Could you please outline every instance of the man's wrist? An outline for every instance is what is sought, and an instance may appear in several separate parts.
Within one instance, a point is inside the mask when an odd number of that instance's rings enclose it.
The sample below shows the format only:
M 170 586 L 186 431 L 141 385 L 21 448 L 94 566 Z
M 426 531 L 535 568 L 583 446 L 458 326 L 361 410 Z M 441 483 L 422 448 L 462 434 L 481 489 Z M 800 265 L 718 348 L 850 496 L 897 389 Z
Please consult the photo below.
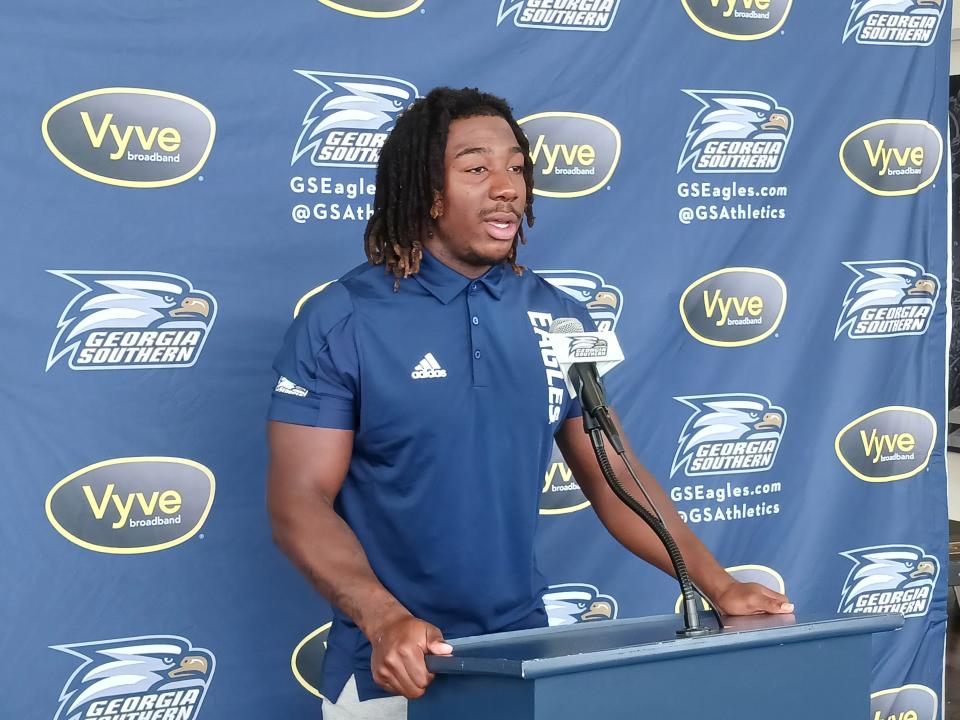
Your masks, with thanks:
M 373 646 L 377 644 L 386 627 L 407 617 L 412 617 L 411 613 L 391 595 L 369 604 L 361 613 L 361 617 L 357 621 L 357 625 Z
M 739 582 L 727 572 L 721 568 L 715 573 L 705 582 L 698 584 L 708 597 L 715 600 L 721 597 L 732 587 Z

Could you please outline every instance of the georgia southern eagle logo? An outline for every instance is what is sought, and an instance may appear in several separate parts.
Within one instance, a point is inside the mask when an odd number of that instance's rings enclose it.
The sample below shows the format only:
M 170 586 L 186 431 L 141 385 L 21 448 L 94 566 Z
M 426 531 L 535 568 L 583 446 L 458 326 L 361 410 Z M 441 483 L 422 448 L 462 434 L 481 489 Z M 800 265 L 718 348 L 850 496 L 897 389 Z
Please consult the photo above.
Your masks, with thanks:
M 835 339 L 845 332 L 852 339 L 876 338 L 924 334 L 929 327 L 940 290 L 940 281 L 935 275 L 927 273 L 919 264 L 904 260 L 843 262 L 857 277 L 848 288 L 835 332 Z
M 597 331 L 615 331 L 623 307 L 623 296 L 618 287 L 607 284 L 601 276 L 591 272 L 579 270 L 537 270 L 536 273 L 552 285 L 584 306 L 589 312 L 596 325 Z
M 686 94 L 699 101 L 703 106 L 693 119 L 686 133 L 686 140 L 677 168 L 678 174 L 687 164 L 695 173 L 718 173 L 731 172 L 770 173 L 779 170 L 793 127 L 793 117 L 791 111 L 779 105 L 773 97 L 759 92 L 683 90 Z
M 611 619 L 616 619 L 618 611 L 617 602 L 612 596 L 601 594 L 594 585 L 580 583 L 550 585 L 542 597 L 550 626 L 563 625 Z
M 316 166 L 349 167 L 377 167 L 381 149 L 400 112 L 418 97 L 418 89 L 409 82 L 392 77 L 296 70 L 297 73 L 319 85 L 322 89 L 304 116 L 303 127 L 292 156 L 291 165 L 304 155 L 309 155 L 311 163 Z
M 925 615 L 928 611 L 939 574 L 940 563 L 935 556 L 926 554 L 921 547 L 910 545 L 883 545 L 857 549 L 839 553 L 855 563 L 845 581 L 838 612 L 855 614 L 864 613 L 901 613 L 907 618 Z
M 81 659 L 83 663 L 71 676 L 61 692 L 59 708 L 54 720 L 117 720 L 121 718 L 152 717 L 156 707 L 174 711 L 169 716 L 181 720 L 193 720 L 197 716 L 215 668 L 215 657 L 209 650 L 193 647 L 187 639 L 176 636 L 143 636 L 50 647 Z
M 509 15 L 514 14 L 513 25 L 523 28 L 558 30 L 603 31 L 610 30 L 621 0 L 597 0 L 587 3 L 556 3 L 557 7 L 542 4 L 536 0 L 532 3 L 528 0 L 501 0 L 496 23 L 498 27 Z
M 786 410 L 773 405 L 769 399 L 760 395 L 743 393 L 677 397 L 673 398 L 693 410 L 678 439 L 678 447 L 671 469 L 670 478 L 682 468 L 686 476 L 757 472 L 769 470 L 774 464 L 786 423 Z
M 217 303 L 211 294 L 194 289 L 186 278 L 168 273 L 112 271 L 71 271 L 47 271 L 82 288 L 64 309 L 57 326 L 58 332 L 49 352 L 46 367 L 47 371 L 62 357 L 68 357 L 68 365 L 74 370 L 187 367 L 195 363 L 216 317 Z
M 926 46 L 932 43 L 936 35 L 945 7 L 943 0 L 852 0 L 850 7 L 851 11 L 845 28 L 842 42 L 846 42 L 852 35 L 858 44 L 904 45 Z
M 569 344 L 569 349 L 570 357 L 577 358 L 597 358 L 606 357 L 608 350 L 608 344 L 606 340 L 594 336 L 570 337 Z

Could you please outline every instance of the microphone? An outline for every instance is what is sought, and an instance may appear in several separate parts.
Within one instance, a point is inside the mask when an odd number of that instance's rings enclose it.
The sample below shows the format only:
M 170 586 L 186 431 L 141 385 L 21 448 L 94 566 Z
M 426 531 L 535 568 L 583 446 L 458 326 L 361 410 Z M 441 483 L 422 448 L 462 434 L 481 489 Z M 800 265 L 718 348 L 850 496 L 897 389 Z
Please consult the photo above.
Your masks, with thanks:
M 558 355 L 565 349 L 564 357 L 570 363 L 567 373 L 572 386 L 580 400 L 583 411 L 584 430 L 589 436 L 603 476 L 617 497 L 644 521 L 659 538 L 669 556 L 683 595 L 684 629 L 676 631 L 679 636 L 690 637 L 707 634 L 713 631 L 700 624 L 696 595 L 696 587 L 690 578 L 684 559 L 662 516 L 640 481 L 630 462 L 616 427 L 605 404 L 604 391 L 596 362 L 584 358 L 606 359 L 610 357 L 608 341 L 598 333 L 585 333 L 582 323 L 577 318 L 556 318 L 551 324 L 549 330 L 551 334 L 558 336 L 557 341 L 568 335 L 569 348 L 553 347 Z M 639 503 L 622 485 L 608 459 L 603 444 L 601 430 L 624 463 L 631 476 L 652 508 L 652 512 Z M 617 359 L 622 360 L 622 353 Z
M 600 427 L 617 453 L 625 452 L 622 441 L 605 404 L 604 390 L 596 363 L 588 360 L 577 360 L 575 354 L 571 353 L 572 363 L 568 371 L 568 375 L 583 408 L 584 428 L 588 434 L 593 427 Z M 594 333 L 585 333 L 583 325 L 577 318 L 566 317 L 553 319 L 549 329 L 549 333 L 562 335 L 571 334 L 577 336 L 569 339 L 571 343 L 587 346 L 605 342 Z

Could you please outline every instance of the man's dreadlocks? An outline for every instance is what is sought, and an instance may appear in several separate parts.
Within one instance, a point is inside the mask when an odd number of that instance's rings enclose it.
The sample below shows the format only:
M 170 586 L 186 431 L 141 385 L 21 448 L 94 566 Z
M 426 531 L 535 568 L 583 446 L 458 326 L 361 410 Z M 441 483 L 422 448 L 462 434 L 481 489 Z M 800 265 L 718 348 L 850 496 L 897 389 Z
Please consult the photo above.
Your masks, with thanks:
M 376 176 L 376 190 L 373 214 L 368 222 L 364 237 L 365 252 L 371 264 L 381 264 L 399 280 L 418 272 L 423 251 L 421 241 L 433 228 L 431 211 L 442 196 L 444 185 L 444 156 L 450 123 L 458 119 L 482 116 L 501 116 L 510 126 L 524 157 L 524 177 L 526 188 L 526 203 L 524 211 L 528 226 L 533 226 L 533 164 L 529 154 L 528 140 L 513 117 L 510 106 L 501 98 L 472 88 L 454 89 L 440 86 L 409 106 L 400 116 L 382 148 Z M 524 267 L 517 264 L 517 244 L 525 242 L 521 223 L 507 258 L 516 273 L 521 274 Z

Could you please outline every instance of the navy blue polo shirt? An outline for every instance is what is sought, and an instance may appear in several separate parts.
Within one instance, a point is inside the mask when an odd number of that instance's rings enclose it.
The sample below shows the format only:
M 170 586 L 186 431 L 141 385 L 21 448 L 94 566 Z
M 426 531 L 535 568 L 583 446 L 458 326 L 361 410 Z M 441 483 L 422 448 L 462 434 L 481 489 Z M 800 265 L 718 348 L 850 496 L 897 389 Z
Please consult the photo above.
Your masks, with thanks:
M 594 325 L 586 309 L 528 269 L 519 277 L 508 264 L 498 264 L 473 281 L 424 252 L 419 274 L 401 281 L 398 293 L 384 267 L 362 264 L 309 300 L 291 326 L 273 366 L 280 377 L 268 415 L 275 421 L 355 431 L 351 462 L 334 508 L 357 536 L 379 581 L 414 615 L 437 626 L 449 638 L 548 625 L 541 597 L 546 585 L 533 557 L 539 498 L 556 431 L 565 419 L 581 415 L 578 401 L 571 400 L 544 334 L 554 317 L 577 317 L 591 330 Z M 355 673 L 360 700 L 389 695 L 371 680 L 369 641 L 350 619 L 334 608 L 320 692 L 335 701 L 349 676 Z

